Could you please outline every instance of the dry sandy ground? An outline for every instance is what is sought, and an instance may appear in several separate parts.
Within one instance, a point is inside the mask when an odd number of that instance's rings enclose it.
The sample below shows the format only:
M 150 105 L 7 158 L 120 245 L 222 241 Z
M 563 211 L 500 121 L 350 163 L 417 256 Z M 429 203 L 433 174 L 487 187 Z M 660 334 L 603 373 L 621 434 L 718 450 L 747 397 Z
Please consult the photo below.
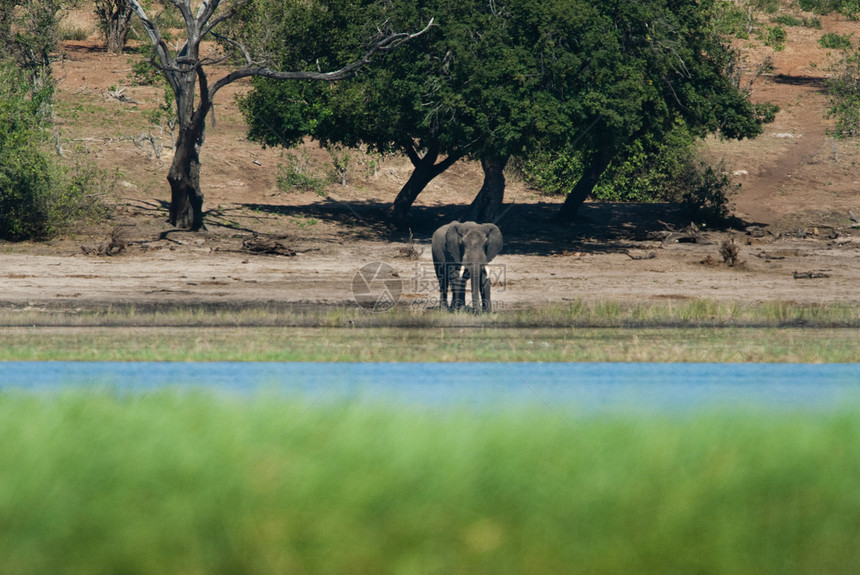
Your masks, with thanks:
M 138 137 L 151 132 L 144 115 L 160 99 L 156 88 L 129 84 L 130 56 L 108 56 L 90 42 L 69 43 L 57 70 L 60 131 L 68 146 L 82 147 L 99 166 L 120 172 L 115 215 L 109 222 L 77 230 L 48 243 L 0 244 L 0 307 L 97 307 L 120 303 L 145 304 L 352 304 L 355 274 L 368 263 L 387 262 L 395 272 L 402 305 L 423 306 L 436 292 L 428 242 L 434 228 L 456 217 L 481 186 L 477 167 L 461 162 L 431 184 L 411 212 L 413 239 L 387 231 L 382 214 L 408 176 L 409 164 L 403 158 L 370 159 L 354 156 L 347 186 L 331 185 L 324 196 L 311 192 L 284 191 L 277 186 L 278 165 L 285 162 L 285 152 L 247 142 L 233 97 L 248 88 L 240 84 L 220 94 L 216 125 L 209 129 L 203 152 L 202 183 L 206 194 L 207 230 L 197 234 L 174 231 L 166 223 L 168 149 L 157 156 L 155 148 Z M 573 226 L 561 227 L 546 223 L 561 200 L 541 196 L 513 177 L 505 197 L 508 210 L 500 222 L 507 246 L 496 260 L 498 279 L 493 296 L 502 308 L 517 308 L 577 300 L 652 301 L 706 299 L 743 302 L 860 303 L 860 230 L 849 214 L 860 215 L 859 143 L 828 138 L 827 97 L 821 90 L 834 56 L 815 44 L 822 31 L 788 27 L 789 43 L 781 53 L 753 43 L 744 46 L 750 69 L 765 56 L 773 57 L 774 71 L 753 84 L 753 98 L 778 102 L 782 111 L 759 139 L 741 142 L 708 142 L 704 153 L 710 160 L 722 160 L 743 187 L 735 200 L 735 214 L 746 224 L 733 231 L 704 232 L 697 243 L 662 241 L 668 233 L 684 230 L 688 224 L 667 206 L 587 204 Z M 276 240 L 295 255 L 258 254 L 242 247 L 254 238 Z M 112 233 L 126 248 L 111 256 L 86 254 Z M 824 31 L 860 32 L 860 23 L 826 16 Z M 719 247 L 731 237 L 740 250 L 738 264 L 724 264 Z M 321 164 L 329 155 L 311 144 L 295 154 L 303 161 Z M 123 103 L 106 95 L 110 87 L 123 87 L 138 104 Z
M 15 307 L 98 307 L 116 303 L 257 304 L 353 304 L 356 273 L 365 265 L 385 262 L 395 271 L 394 287 L 401 292 L 401 304 L 424 307 L 437 295 L 428 240 L 405 241 L 382 239 L 296 237 L 279 240 L 297 253 L 291 256 L 253 254 L 242 249 L 246 234 L 192 233 L 172 232 L 165 238 L 128 236 L 125 251 L 113 256 L 46 254 L 6 252 L 0 255 L 0 292 L 3 305 Z M 701 299 L 755 303 L 767 301 L 797 302 L 807 304 L 837 302 L 860 304 L 860 234 L 837 233 L 831 228 L 811 228 L 807 237 L 765 235 L 762 239 L 735 232 L 741 260 L 733 267 L 723 262 L 719 248 L 732 232 L 704 233 L 700 243 L 667 242 L 647 238 L 662 235 L 651 231 L 640 235 L 642 226 L 614 239 L 581 238 L 582 229 L 554 231 L 553 241 L 533 242 L 526 228 L 519 234 L 512 225 L 507 248 L 496 260 L 495 302 L 504 307 L 526 307 L 577 300 L 647 301 Z M 590 206 L 586 213 L 596 218 L 611 211 L 607 206 Z M 378 283 L 371 285 L 372 294 L 384 288 Z M 603 223 L 588 222 L 587 227 L 603 227 Z M 564 241 L 557 237 L 566 234 L 573 236 Z M 624 210 L 615 206 L 614 215 Z

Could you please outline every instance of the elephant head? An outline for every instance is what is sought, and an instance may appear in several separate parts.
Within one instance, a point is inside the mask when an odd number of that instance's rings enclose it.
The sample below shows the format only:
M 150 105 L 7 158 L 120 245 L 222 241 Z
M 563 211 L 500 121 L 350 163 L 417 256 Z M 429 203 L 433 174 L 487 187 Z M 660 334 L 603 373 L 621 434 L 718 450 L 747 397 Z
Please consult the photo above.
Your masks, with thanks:
M 443 307 L 447 307 L 447 293 L 449 283 L 453 293 L 452 308 L 457 309 L 465 306 L 465 285 L 468 280 L 472 279 L 472 307 L 475 312 L 491 309 L 490 283 L 485 266 L 501 251 L 503 243 L 502 235 L 498 227 L 493 224 L 483 224 L 454 221 L 440 228 L 433 233 L 432 248 L 435 267 L 440 286 L 440 302 Z

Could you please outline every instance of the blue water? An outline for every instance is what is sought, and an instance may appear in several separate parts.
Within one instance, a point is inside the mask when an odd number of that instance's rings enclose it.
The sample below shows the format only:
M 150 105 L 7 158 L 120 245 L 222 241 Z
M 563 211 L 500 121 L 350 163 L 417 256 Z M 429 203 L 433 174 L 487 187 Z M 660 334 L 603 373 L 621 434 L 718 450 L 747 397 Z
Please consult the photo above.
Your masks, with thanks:
M 845 405 L 860 406 L 860 364 L 734 364 L 712 363 L 268 363 L 216 362 L 212 363 L 0 362 L 0 390 L 20 389 L 44 392 L 72 387 L 109 388 L 131 391 L 143 391 L 166 387 L 244 394 L 273 390 L 291 396 L 331 400 L 353 399 L 437 406 L 495 406 L 499 404 L 563 406 L 588 410 L 658 410 L 708 406 L 752 406 L 805 408 L 828 408 Z

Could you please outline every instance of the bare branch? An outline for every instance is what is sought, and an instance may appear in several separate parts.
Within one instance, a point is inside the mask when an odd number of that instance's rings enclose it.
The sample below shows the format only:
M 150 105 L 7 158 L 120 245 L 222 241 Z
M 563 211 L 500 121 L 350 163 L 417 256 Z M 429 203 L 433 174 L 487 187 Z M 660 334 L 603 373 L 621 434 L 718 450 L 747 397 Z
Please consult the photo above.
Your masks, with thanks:
M 238 69 L 217 81 L 211 88 L 210 99 L 221 88 L 242 78 L 257 76 L 280 80 L 302 80 L 335 81 L 349 77 L 355 73 L 361 68 L 369 63 L 377 52 L 389 52 L 401 44 L 425 34 L 434 24 L 434 19 L 432 18 L 421 31 L 412 34 L 404 33 L 396 33 L 388 36 L 378 41 L 359 59 L 338 70 L 327 72 L 311 72 L 305 71 L 287 72 L 275 70 L 265 66 L 249 66 Z
M 255 64 L 250 53 L 245 45 L 237 41 L 225 36 L 212 32 L 213 36 L 217 39 L 231 45 L 241 51 L 246 62 L 247 66 L 251 66 Z
M 193 17 L 191 12 L 189 0 L 168 0 L 173 5 L 179 10 L 183 17 L 185 23 L 188 24 L 192 21 Z
M 226 20 L 233 17 L 237 12 L 232 8 L 223 13 L 219 15 L 210 23 L 205 26 L 201 32 L 201 39 L 211 32 L 217 25 Z M 201 22 L 205 22 L 207 20 L 201 20 Z
M 220 0 L 205 0 L 198 9 L 196 16 L 196 20 L 199 22 L 206 22 L 214 13 L 217 9 L 220 3 Z
M 155 23 L 149 18 L 139 0 L 129 0 L 130 5 L 140 20 L 153 46 L 153 63 L 160 68 L 166 67 L 170 65 L 170 58 L 167 45 Z M 169 74 L 165 74 L 166 79 L 170 83 L 174 90 L 176 89 L 176 80 Z

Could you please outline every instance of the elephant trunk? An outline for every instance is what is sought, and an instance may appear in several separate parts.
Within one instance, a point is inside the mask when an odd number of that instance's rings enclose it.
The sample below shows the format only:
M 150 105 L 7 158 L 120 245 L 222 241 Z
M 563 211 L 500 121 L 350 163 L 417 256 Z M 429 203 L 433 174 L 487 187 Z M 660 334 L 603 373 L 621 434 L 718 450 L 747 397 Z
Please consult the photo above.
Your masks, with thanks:
M 482 305 L 480 291 L 480 285 L 483 267 L 480 265 L 475 265 L 471 273 L 472 301 L 473 311 L 479 314 L 482 310 Z
M 458 278 L 465 292 L 466 273 L 468 272 L 468 277 L 471 281 L 472 307 L 474 312 L 479 313 L 483 308 L 481 284 L 485 272 L 483 263 L 461 264 L 458 273 Z

